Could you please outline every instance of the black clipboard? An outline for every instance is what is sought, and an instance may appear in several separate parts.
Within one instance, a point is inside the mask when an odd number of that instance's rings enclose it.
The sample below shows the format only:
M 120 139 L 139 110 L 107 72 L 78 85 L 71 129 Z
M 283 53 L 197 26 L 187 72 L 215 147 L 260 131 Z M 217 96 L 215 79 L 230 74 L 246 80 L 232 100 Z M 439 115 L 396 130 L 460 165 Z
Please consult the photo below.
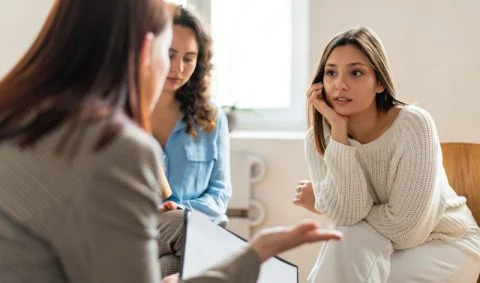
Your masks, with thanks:
M 226 229 L 215 224 L 206 216 L 198 212 L 186 211 L 185 216 L 185 240 L 181 260 L 181 269 L 180 278 L 186 279 L 199 274 L 220 262 L 230 256 L 242 250 L 248 245 L 246 240 L 238 235 Z M 298 266 L 278 257 L 273 257 L 262 264 L 259 277 L 257 282 L 262 283 L 298 283 Z

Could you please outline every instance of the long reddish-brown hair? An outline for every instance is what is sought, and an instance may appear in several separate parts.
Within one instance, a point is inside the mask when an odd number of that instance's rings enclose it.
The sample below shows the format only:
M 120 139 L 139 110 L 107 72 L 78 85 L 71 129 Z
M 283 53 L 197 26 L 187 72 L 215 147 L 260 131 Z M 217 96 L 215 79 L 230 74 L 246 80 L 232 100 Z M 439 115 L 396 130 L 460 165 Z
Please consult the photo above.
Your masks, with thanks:
M 32 45 L 16 65 L 0 82 L 0 142 L 14 138 L 18 140 L 20 146 L 30 146 L 35 144 L 38 140 L 64 123 L 69 123 L 69 131 L 64 135 L 68 138 L 82 124 L 105 118 L 109 121 L 98 142 L 96 148 L 101 149 L 118 134 L 123 125 L 114 117 L 122 111 L 142 127 L 148 131 L 148 104 L 143 101 L 139 91 L 139 63 L 141 50 L 145 36 L 149 31 L 158 36 L 163 30 L 169 18 L 163 1 L 159 0 L 57 0 L 39 34 Z

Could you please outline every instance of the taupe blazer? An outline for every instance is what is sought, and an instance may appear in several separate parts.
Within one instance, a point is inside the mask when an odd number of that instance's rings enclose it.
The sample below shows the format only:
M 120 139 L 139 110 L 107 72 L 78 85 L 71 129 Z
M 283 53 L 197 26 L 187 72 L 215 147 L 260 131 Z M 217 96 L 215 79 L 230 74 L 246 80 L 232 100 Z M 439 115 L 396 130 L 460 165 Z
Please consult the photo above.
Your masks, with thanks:
M 154 283 L 161 282 L 158 258 L 158 229 L 157 206 L 160 202 L 159 173 L 160 147 L 152 137 L 128 121 L 118 137 L 102 151 L 96 152 L 92 149 L 103 126 L 100 122 L 74 134 L 74 140 L 81 135 L 82 141 L 77 149 L 73 161 L 67 158 L 68 154 L 55 155 L 55 148 L 63 137 L 66 127 L 61 127 L 42 139 L 32 148 L 21 149 L 13 142 L 0 142 L 0 282 L 45 283 Z M 193 283 L 208 282 L 255 282 L 259 272 L 260 260 L 254 251 L 248 250 L 199 277 L 184 281 Z

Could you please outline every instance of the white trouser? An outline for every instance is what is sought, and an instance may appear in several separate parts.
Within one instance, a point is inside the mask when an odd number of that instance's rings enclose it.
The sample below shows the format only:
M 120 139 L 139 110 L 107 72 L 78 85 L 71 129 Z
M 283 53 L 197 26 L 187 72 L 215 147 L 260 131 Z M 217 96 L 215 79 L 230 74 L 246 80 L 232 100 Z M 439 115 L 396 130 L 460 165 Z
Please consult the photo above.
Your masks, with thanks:
M 394 251 L 391 242 L 377 232 L 366 222 L 362 221 L 354 226 L 338 227 L 344 234 L 343 240 L 338 242 L 329 242 L 323 245 L 316 263 L 309 276 L 308 280 L 312 283 L 358 283 L 362 282 L 375 283 L 396 283 L 435 282 L 472 283 L 476 282 L 480 271 L 480 259 L 476 257 L 452 243 L 435 240 L 411 249 Z

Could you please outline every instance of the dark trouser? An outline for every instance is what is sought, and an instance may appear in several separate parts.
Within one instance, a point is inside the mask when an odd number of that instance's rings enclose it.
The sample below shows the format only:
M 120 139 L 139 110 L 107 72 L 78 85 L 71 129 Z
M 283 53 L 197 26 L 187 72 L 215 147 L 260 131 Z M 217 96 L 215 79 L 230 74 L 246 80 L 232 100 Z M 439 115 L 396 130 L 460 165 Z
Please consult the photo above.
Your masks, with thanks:
M 185 234 L 184 227 L 184 218 L 185 210 L 173 210 L 159 213 L 159 234 L 158 242 L 161 273 L 162 278 L 168 275 L 180 272 L 180 258 L 182 250 L 182 246 L 184 243 Z
M 162 278 L 166 276 L 180 272 L 180 259 L 185 238 L 184 219 L 186 211 L 178 209 L 180 210 L 172 210 L 159 213 L 159 237 L 157 241 L 158 242 L 161 273 Z M 227 221 L 217 224 L 225 229 L 228 222 Z

